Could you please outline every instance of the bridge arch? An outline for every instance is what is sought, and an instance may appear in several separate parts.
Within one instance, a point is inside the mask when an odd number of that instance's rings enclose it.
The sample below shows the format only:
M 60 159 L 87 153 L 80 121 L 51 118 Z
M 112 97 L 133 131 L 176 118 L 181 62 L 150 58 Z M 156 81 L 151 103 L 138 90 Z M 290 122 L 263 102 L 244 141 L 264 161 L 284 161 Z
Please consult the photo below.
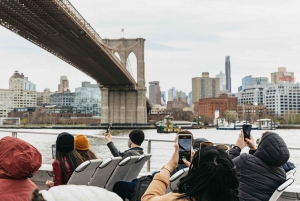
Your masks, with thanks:
M 103 43 L 105 44 L 107 49 L 113 52 L 117 52 L 120 56 L 121 62 L 122 63 L 124 68 L 126 68 L 126 64 L 128 56 L 132 53 L 136 56 L 137 64 L 137 83 L 136 87 L 142 89 L 146 88 L 145 83 L 145 73 L 144 52 L 144 47 L 145 39 L 141 38 L 133 39 L 128 39 L 122 38 L 120 39 L 103 39 Z

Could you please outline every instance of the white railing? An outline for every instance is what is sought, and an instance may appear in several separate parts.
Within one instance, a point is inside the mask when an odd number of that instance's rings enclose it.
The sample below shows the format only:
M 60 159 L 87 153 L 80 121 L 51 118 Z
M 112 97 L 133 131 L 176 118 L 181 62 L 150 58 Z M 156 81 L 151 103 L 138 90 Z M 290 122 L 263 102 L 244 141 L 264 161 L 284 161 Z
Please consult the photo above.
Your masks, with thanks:
M 12 133 L 10 134 L 12 135 L 10 136 L 18 138 L 18 133 L 36 134 L 53 135 L 59 135 L 59 133 L 41 132 L 24 131 L 12 130 L 0 130 L 0 132 Z M 169 142 L 171 143 L 175 141 L 173 140 L 165 140 L 157 139 L 145 138 L 144 142 L 145 141 L 147 141 L 147 153 L 150 154 L 151 154 L 151 148 L 152 142 Z M 85 134 L 88 138 L 100 138 L 104 139 L 104 137 L 103 135 Z M 231 148 L 231 147 L 235 146 L 235 144 L 225 143 L 221 143 L 218 142 L 213 144 L 220 145 L 225 145 Z M 113 136 L 114 139 L 119 140 L 128 140 L 128 137 L 123 137 Z M 148 160 L 147 165 L 147 172 L 150 172 L 151 168 L 151 162 L 152 161 Z M 300 150 L 300 147 L 288 147 L 289 150 Z M 79 134 L 75 134 L 69 133 L 74 136 L 75 136 Z

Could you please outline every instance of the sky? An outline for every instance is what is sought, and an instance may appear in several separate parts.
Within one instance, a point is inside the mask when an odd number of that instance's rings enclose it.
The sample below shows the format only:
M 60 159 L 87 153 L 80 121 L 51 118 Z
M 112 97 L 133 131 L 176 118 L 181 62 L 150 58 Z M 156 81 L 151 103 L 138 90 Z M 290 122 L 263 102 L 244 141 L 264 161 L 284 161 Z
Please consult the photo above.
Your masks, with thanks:
M 161 91 L 167 91 L 171 86 L 188 93 L 192 90 L 192 77 L 202 77 L 202 72 L 210 72 L 210 78 L 221 72 L 225 72 L 225 56 L 230 56 L 231 66 L 232 92 L 237 92 L 237 88 L 242 84 L 242 78 L 247 75 L 268 77 L 270 81 L 270 72 L 276 72 L 278 67 L 287 67 L 287 71 L 295 73 L 296 82 L 300 82 L 300 1 L 294 0 L 285 1 L 271 0 L 254 0 L 250 1 L 240 0 L 175 0 L 169 1 L 113 0 L 109 1 L 97 0 L 69 0 L 73 5 L 98 33 L 103 38 L 123 38 L 122 27 L 126 38 L 145 38 L 145 63 L 146 85 L 151 81 L 160 81 Z M 38 92 L 48 88 L 52 91 L 57 91 L 57 86 L 62 75 L 67 75 L 71 91 L 80 86 L 82 81 L 89 81 L 96 83 L 93 79 L 49 53 L 19 36 L 0 26 L 0 88 L 8 88 L 9 78 L 16 70 L 24 73 L 36 86 Z M 135 56 L 130 56 L 130 62 L 134 72 L 136 72 Z

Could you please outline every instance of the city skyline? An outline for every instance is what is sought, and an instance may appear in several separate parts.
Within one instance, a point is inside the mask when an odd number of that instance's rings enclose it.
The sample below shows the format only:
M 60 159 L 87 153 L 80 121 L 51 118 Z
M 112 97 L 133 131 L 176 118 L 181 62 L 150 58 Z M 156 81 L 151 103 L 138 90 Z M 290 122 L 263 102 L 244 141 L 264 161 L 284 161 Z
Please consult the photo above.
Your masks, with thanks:
M 191 77 L 201 76 L 201 72 L 208 71 L 212 76 L 224 70 L 224 56 L 230 55 L 232 62 L 232 92 L 237 92 L 237 87 L 241 85 L 241 79 L 250 74 L 254 77 L 270 77 L 270 72 L 275 72 L 278 67 L 283 66 L 287 67 L 291 72 L 295 72 L 296 82 L 299 82 L 300 72 L 298 68 L 300 61 L 297 54 L 300 52 L 298 35 L 300 34 L 300 30 L 294 25 L 300 18 L 297 14 L 300 2 L 291 2 L 287 8 L 285 2 L 275 2 L 271 1 L 257 2 L 228 2 L 216 1 L 212 2 L 206 1 L 201 3 L 193 2 L 187 5 L 180 1 L 174 1 L 171 6 L 162 1 L 159 7 L 153 2 L 148 2 L 144 4 L 137 4 L 132 0 L 128 2 L 116 1 L 120 5 L 113 10 L 124 17 L 120 20 L 118 16 L 112 16 L 109 21 L 101 16 L 105 16 L 112 12 L 112 2 L 103 3 L 96 1 L 82 2 L 78 0 L 71 0 L 71 2 L 82 15 L 103 38 L 121 38 L 123 33 L 125 38 L 133 38 L 142 37 L 146 39 L 145 48 L 146 83 L 152 80 L 160 81 L 162 91 L 166 91 L 173 86 L 187 92 L 191 90 Z M 2 62 L 0 69 L 0 88 L 8 88 L 7 78 L 13 71 L 18 70 L 29 76 L 31 81 L 37 86 L 37 91 L 42 91 L 49 87 L 52 92 L 57 90 L 57 81 L 61 75 L 67 75 L 70 82 L 70 89 L 75 89 L 83 80 L 96 82 L 91 78 L 47 52 L 0 26 L 0 58 Z M 261 12 L 257 14 L 256 10 L 268 10 L 268 12 Z M 169 12 L 163 12 L 167 6 Z M 98 9 L 102 10 L 99 18 Z M 125 14 L 129 12 L 133 14 L 129 16 Z M 213 8 L 216 12 L 209 12 Z M 172 76 L 166 76 L 171 72 Z M 140 17 L 140 12 L 144 13 Z M 124 32 L 120 32 L 123 27 Z M 135 62 L 131 61 L 131 66 Z

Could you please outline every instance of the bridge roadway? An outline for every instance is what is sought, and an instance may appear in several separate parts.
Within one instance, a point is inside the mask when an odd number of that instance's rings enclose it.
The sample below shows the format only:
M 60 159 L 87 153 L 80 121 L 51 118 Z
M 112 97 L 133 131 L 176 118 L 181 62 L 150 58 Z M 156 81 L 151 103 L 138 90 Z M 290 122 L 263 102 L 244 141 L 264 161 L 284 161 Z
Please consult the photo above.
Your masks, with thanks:
M 103 43 L 101 38 L 72 5 L 66 0 L 0 0 L 0 24 L 13 32 L 46 50 L 95 79 L 99 83 L 103 85 L 135 85 L 135 81 L 131 75 L 116 57 L 112 54 L 107 46 Z
M 147 123 L 146 112 L 152 106 L 146 97 L 146 93 L 144 67 L 144 43 L 145 39 L 139 38 L 133 46 L 124 46 L 131 40 L 123 39 L 119 41 L 104 41 L 98 34 L 73 6 L 68 0 L 0 0 L 0 24 L 15 33 L 29 41 L 37 45 L 88 75 L 97 81 L 101 87 L 102 95 L 102 117 L 103 123 L 127 123 L 132 122 L 143 123 Z M 120 60 L 113 54 L 117 52 L 123 55 L 128 55 L 130 51 L 134 52 L 138 60 L 138 84 L 123 64 L 126 64 L 125 57 Z M 119 44 L 115 47 L 109 46 L 108 42 L 112 44 Z

